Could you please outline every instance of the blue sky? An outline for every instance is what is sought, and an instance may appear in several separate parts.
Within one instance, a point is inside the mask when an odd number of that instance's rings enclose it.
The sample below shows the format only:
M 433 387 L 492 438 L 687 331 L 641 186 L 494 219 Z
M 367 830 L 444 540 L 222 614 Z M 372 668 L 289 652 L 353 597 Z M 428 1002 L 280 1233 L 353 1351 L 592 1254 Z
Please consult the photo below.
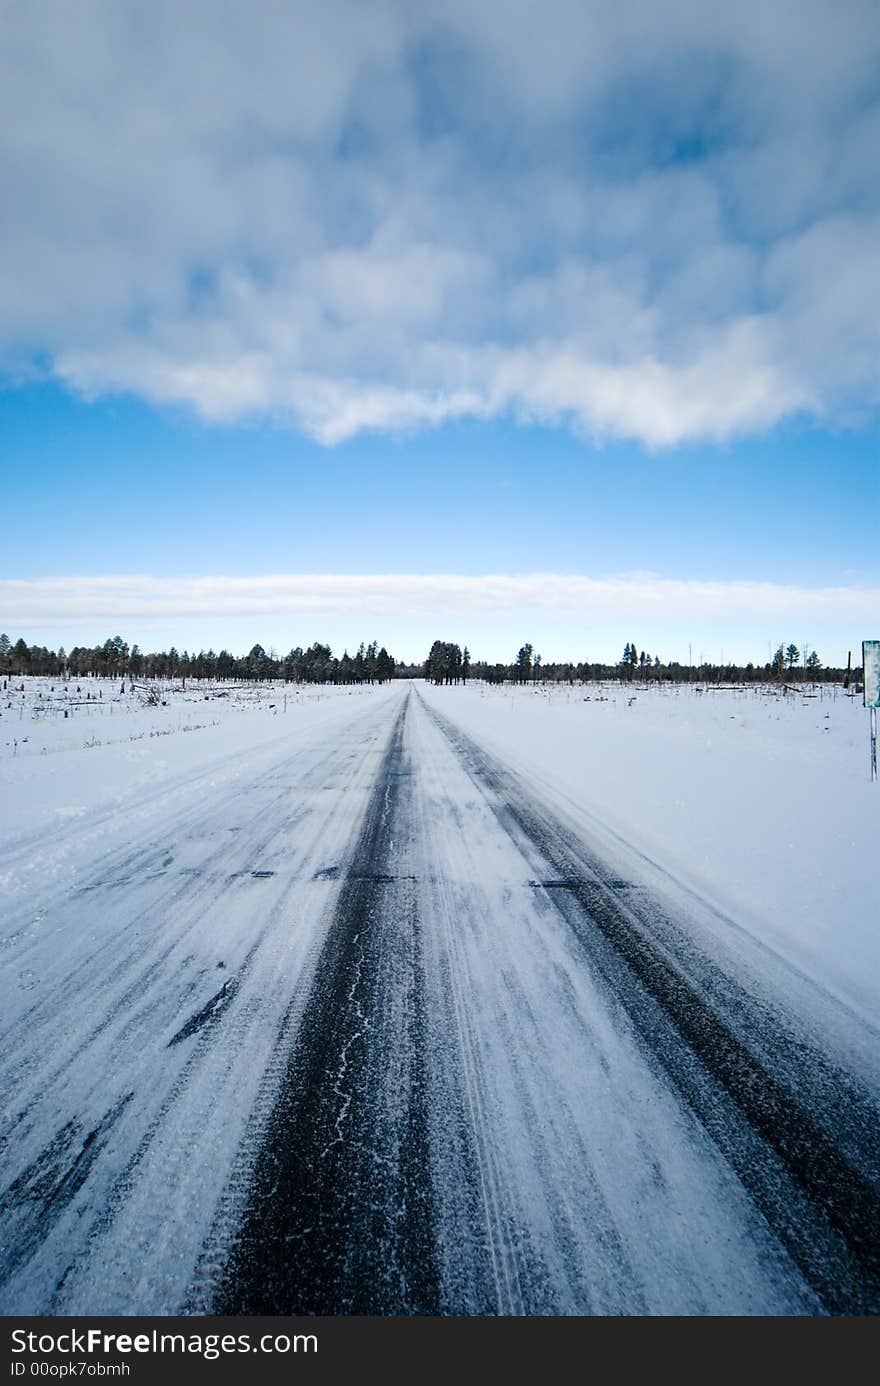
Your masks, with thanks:
M 0 574 L 0 627 L 40 644 L 92 643 L 118 631 L 143 646 L 286 647 L 324 637 L 340 648 L 374 636 L 402 657 L 420 657 L 433 638 L 458 638 L 489 659 L 510 657 L 527 638 L 547 657 L 617 658 L 626 639 L 665 657 L 766 658 L 767 644 L 792 639 L 839 663 L 880 621 L 878 398 L 880 394 L 880 200 L 875 173 L 880 136 L 880 18 L 874 4 L 744 4 L 735 24 L 725 8 L 682 1 L 660 17 L 645 3 L 509 5 L 500 24 L 499 6 L 340 4 L 258 4 L 244 12 L 156 4 L 142 28 L 112 5 L 46 27 L 37 8 L 8 4 L 1 162 L 7 198 L 9 289 L 0 308 L 0 456 L 7 521 Z

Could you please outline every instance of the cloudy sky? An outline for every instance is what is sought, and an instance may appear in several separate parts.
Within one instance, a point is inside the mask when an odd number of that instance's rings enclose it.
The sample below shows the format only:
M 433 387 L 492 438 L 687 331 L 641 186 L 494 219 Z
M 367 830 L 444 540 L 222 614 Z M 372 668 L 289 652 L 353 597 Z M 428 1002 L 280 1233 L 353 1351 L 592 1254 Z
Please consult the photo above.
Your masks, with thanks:
M 4 257 L 0 286 L 0 443 L 5 497 L 0 624 L 14 638 L 68 645 L 121 633 L 145 646 L 345 644 L 375 636 L 406 657 L 439 636 L 496 659 L 529 638 L 545 656 L 618 657 L 624 639 L 667 657 L 766 658 L 767 642 L 805 642 L 836 663 L 864 636 L 880 635 L 880 178 L 880 11 L 875 0 L 670 0 L 662 5 L 634 0 L 431 0 L 252 0 L 247 4 L 0 0 L 0 152 Z

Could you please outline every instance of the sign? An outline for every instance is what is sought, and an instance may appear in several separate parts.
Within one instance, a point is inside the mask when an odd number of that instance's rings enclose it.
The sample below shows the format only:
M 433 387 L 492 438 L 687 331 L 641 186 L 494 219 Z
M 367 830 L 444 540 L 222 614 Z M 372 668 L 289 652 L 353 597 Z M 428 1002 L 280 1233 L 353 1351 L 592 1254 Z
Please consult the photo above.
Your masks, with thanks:
M 870 709 L 870 778 L 873 783 L 878 781 L 877 732 L 877 710 L 880 705 L 880 640 L 867 640 L 862 643 L 863 667 L 863 689 L 864 705 Z
M 875 708 L 880 707 L 880 640 L 865 640 L 862 645 L 864 680 L 864 705 L 869 708 Z

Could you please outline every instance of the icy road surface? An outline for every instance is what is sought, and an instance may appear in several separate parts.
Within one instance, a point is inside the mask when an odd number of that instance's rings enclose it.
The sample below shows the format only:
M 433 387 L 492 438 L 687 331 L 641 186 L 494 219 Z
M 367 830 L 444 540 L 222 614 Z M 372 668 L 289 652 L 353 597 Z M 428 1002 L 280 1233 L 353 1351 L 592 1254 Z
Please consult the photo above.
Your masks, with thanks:
M 107 824 L 64 822 L 50 842 L 22 837 L 0 855 L 0 873 L 30 872 L 3 923 L 0 1311 L 7 1313 L 706 1314 L 860 1313 L 880 1310 L 880 1195 L 876 1039 L 854 1015 L 852 1052 L 814 1023 L 826 1010 L 819 988 L 758 945 L 723 950 L 717 918 L 694 897 L 663 897 L 634 869 L 623 876 L 585 829 L 448 718 L 455 708 L 417 687 L 392 685 L 311 727 L 237 753 L 235 773 L 196 774 L 166 790 L 138 787 Z

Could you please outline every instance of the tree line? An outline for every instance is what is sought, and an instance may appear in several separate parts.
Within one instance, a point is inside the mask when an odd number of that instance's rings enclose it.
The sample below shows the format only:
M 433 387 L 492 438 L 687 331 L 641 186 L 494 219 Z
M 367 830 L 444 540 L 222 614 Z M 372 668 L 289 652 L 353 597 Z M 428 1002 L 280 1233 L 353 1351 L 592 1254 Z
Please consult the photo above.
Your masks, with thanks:
M 281 680 L 294 683 L 381 684 L 393 678 L 424 678 L 436 684 L 454 685 L 476 679 L 495 684 L 582 683 L 605 681 L 741 683 L 850 682 L 861 678 L 860 667 L 826 668 L 816 651 L 782 641 L 768 662 L 748 664 L 668 661 L 628 640 L 617 663 L 587 660 L 545 662 L 531 643 L 524 643 L 510 662 L 473 661 L 468 648 L 452 641 L 434 640 L 423 664 L 400 663 L 375 641 L 360 645 L 355 655 L 334 656 L 329 645 L 316 642 L 307 649 L 296 647 L 281 656 L 257 643 L 246 655 L 236 656 L 227 651 L 179 652 L 173 647 L 166 651 L 146 652 L 117 635 L 94 647 L 80 646 L 54 651 L 1 635 L 0 640 L 0 674 L 82 678 L 92 676 L 150 679 Z
M 28 646 L 22 638 L 13 645 L 6 633 L 0 636 L 0 672 L 14 676 L 29 674 L 56 677 L 117 677 L 135 680 L 170 678 L 180 679 L 253 680 L 283 679 L 295 683 L 383 683 L 395 675 L 396 661 L 379 643 L 362 644 L 352 657 L 346 650 L 341 657 L 334 656 L 330 646 L 317 642 L 307 649 L 296 647 L 281 657 L 257 644 L 244 656 L 236 656 L 227 651 L 178 652 L 176 648 L 150 654 L 116 636 L 95 647 L 75 646 L 68 652 L 62 647 L 55 652 L 44 647 Z
M 633 641 L 627 641 L 621 658 L 614 664 L 589 660 L 544 662 L 531 643 L 523 644 L 512 661 L 493 663 L 480 660 L 472 661 L 467 648 L 461 649 L 457 643 L 434 641 L 423 667 L 399 666 L 397 677 L 414 677 L 418 675 L 435 684 L 455 684 L 471 678 L 494 684 L 581 683 L 615 680 L 626 682 L 783 683 L 810 682 L 843 682 L 845 686 L 861 677 L 860 668 L 826 668 L 817 652 L 806 648 L 802 651 L 793 643 L 781 644 L 766 663 L 716 663 L 704 661 L 693 664 L 665 660 L 642 649 Z

